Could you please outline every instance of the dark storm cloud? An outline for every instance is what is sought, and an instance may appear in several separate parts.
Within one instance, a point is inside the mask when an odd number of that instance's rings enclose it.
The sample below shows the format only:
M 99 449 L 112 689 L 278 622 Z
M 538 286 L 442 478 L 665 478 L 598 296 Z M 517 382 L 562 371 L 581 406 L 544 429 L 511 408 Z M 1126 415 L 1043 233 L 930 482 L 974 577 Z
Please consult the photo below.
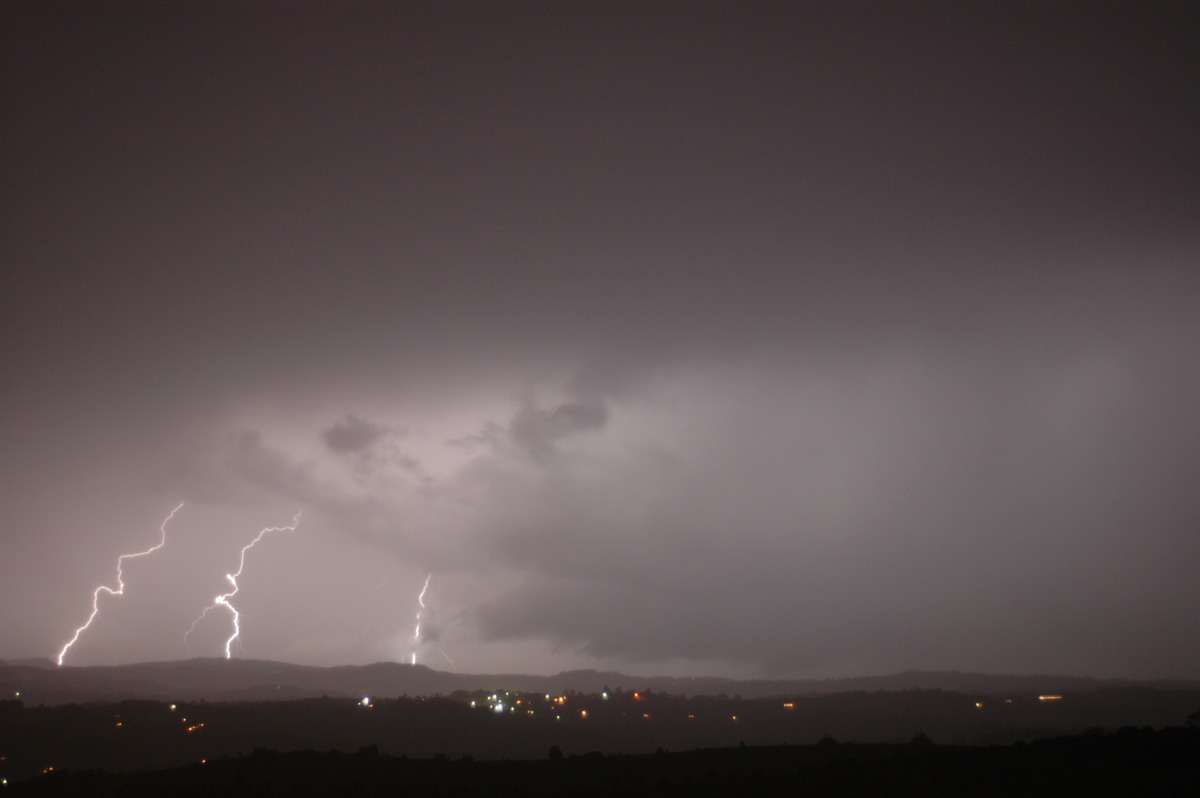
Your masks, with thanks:
M 773 391 L 699 383 L 695 389 L 724 392 L 717 406 L 747 408 L 740 421 L 724 415 L 712 429 L 676 446 L 673 455 L 549 467 L 514 488 L 511 472 L 494 474 L 497 509 L 487 517 L 503 522 L 505 501 L 519 495 L 520 510 L 505 528 L 497 553 L 539 574 L 481 608 L 478 618 L 485 632 L 498 638 L 548 637 L 602 656 L 754 659 L 768 671 L 792 671 L 836 659 L 864 663 L 879 654 L 898 666 L 931 654 L 956 662 L 965 629 L 998 647 L 994 662 L 1009 661 L 1008 644 L 1021 648 L 1068 633 L 1094 640 L 1089 656 L 1107 668 L 1136 667 L 1127 648 L 1106 637 L 1118 605 L 1135 614 L 1150 610 L 1142 591 L 1129 581 L 1152 549 L 1172 551 L 1175 565 L 1159 565 L 1160 588 L 1179 601 L 1197 551 L 1184 530 L 1198 508 L 1180 483 L 1180 460 L 1148 461 L 1179 420 L 1192 414 L 1181 403 L 1200 383 L 1192 373 L 1179 385 L 1181 363 L 1168 353 L 1178 331 L 1167 325 L 1140 339 L 1135 352 L 1098 348 L 1047 357 L 1038 348 L 1056 349 L 1061 342 L 1031 340 L 1025 358 L 1009 361 L 1010 351 L 892 357 L 881 362 L 842 362 L 842 374 L 776 380 Z M 1153 544 L 1122 532 L 1152 518 L 1160 533 Z M 1171 639 L 1167 621 L 1144 618 L 1165 641 Z M 1065 663 L 1073 653 L 1049 647 L 1046 661 Z M 1197 464 L 1198 451 L 1187 443 L 1187 462 Z M 1132 568 L 1123 575 L 1118 563 L 1128 555 Z
M 1194 675 L 1198 622 L 1195 473 L 1200 472 L 1199 261 L 1193 12 L 1167 3 L 580 3 L 270 7 L 4 6 L 5 289 L 0 292 L 0 348 L 7 378 L 0 404 L 6 575 L 20 581 L 38 562 L 64 563 L 64 584 L 35 585 L 38 607 L 92 575 L 71 530 L 108 542 L 97 517 L 158 513 L 165 492 L 214 507 L 304 507 L 305 535 L 331 543 L 310 574 L 364 542 L 372 562 L 339 564 L 352 575 L 385 561 L 457 577 L 439 646 L 472 634 L 519 651 L 532 644 L 631 662 L 721 661 L 771 674 L 922 667 Z M 5 615 L 0 639 L 43 649 L 43 620 Z
M 602 398 L 592 398 L 582 401 L 572 401 L 564 402 L 549 410 L 537 407 L 532 400 L 526 398 L 509 424 L 509 433 L 512 441 L 535 457 L 547 457 L 553 453 L 555 441 L 581 432 L 602 430 L 607 420 L 607 409 Z
M 344 419 L 321 431 L 321 439 L 330 452 L 350 459 L 359 478 L 364 479 L 377 470 L 391 466 L 398 466 L 414 474 L 420 473 L 422 469 L 420 461 L 403 450 L 399 442 L 404 433 L 398 429 L 368 421 L 349 413 Z
M 334 520 L 346 531 L 377 541 L 391 533 L 392 529 L 386 506 L 376 497 L 356 491 L 336 480 L 320 477 L 314 474 L 312 468 L 265 444 L 260 433 L 244 431 L 237 435 L 225 455 L 224 467 L 251 485 L 270 494 L 291 500 L 301 508 L 307 508 Z
M 322 431 L 322 440 L 333 453 L 359 453 L 376 443 L 386 435 L 390 434 L 391 430 L 385 426 L 378 425 L 351 414 L 340 421 Z

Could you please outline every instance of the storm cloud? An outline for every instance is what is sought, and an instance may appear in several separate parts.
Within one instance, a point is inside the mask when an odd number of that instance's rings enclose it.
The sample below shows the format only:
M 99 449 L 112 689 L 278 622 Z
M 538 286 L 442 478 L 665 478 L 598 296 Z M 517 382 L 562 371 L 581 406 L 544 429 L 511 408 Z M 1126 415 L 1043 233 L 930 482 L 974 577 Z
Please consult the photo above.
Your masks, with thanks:
M 249 534 L 304 511 L 297 531 L 257 553 L 242 581 L 246 655 L 326 664 L 408 658 L 477 672 L 613 666 L 639 672 L 772 676 L 848 675 L 918 668 L 1129 676 L 1193 676 L 1200 657 L 1200 502 L 1192 484 L 1200 468 L 1200 252 L 1191 12 L 1160 4 L 732 3 L 609 2 L 256 8 L 6 7 L 6 291 L 0 292 L 6 389 L 0 397 L 2 576 L 23 599 L 0 614 L 1 658 L 55 652 L 120 553 L 140 549 L 169 509 L 184 500 L 163 553 L 130 569 L 128 594 L 102 607 L 112 622 L 79 641 L 76 663 L 181 657 L 180 637 Z M 416 597 L 428 576 L 428 638 L 412 641 Z
M 352 414 L 348 414 L 345 419 L 334 424 L 322 431 L 322 440 L 333 453 L 359 453 L 376 443 L 390 432 L 387 428 L 367 421 Z

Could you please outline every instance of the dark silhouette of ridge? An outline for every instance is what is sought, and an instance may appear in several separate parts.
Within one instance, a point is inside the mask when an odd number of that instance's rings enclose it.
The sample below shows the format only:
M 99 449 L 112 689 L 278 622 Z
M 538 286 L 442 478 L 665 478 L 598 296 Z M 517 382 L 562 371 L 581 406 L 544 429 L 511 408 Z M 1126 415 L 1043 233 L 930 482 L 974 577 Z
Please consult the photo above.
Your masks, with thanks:
M 996 675 L 950 671 L 910 671 L 884 676 L 794 680 L 740 680 L 717 677 L 642 677 L 608 671 L 574 670 L 551 675 L 450 673 L 407 663 L 381 662 L 368 665 L 321 667 L 260 660 L 201 658 L 186 660 L 138 663 L 113 666 L 55 666 L 48 660 L 0 661 L 0 694 L 22 693 L 26 701 L 51 705 L 85 701 L 143 699 L 166 701 L 189 700 L 265 700 L 328 696 L 441 696 L 458 690 L 495 689 L 555 693 L 570 690 L 594 694 L 606 689 L 650 690 L 670 695 L 763 698 L 861 691 L 944 690 L 985 695 L 1087 692 L 1113 687 L 1153 687 L 1163 689 L 1200 689 L 1200 680 L 1165 680 L 1139 681 L 1055 675 Z

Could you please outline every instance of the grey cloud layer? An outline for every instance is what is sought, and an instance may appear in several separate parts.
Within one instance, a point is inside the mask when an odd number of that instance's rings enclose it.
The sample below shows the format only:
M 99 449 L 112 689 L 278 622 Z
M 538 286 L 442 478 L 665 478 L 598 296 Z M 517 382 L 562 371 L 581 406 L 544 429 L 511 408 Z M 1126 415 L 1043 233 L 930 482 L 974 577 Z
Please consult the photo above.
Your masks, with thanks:
M 1175 329 L 1167 325 L 1132 349 L 1063 351 L 1056 340 L 1031 341 L 1027 353 L 898 353 L 891 347 L 823 373 L 770 354 L 755 362 L 661 372 L 621 400 L 601 397 L 545 404 L 520 396 L 456 471 L 405 494 L 359 489 L 354 498 L 312 479 L 250 435 L 241 440 L 235 466 L 240 475 L 325 513 L 339 530 L 362 536 L 397 556 L 482 574 L 500 569 L 526 575 L 503 595 L 477 595 L 474 619 L 486 640 L 543 638 L 602 657 L 644 661 L 692 658 L 748 663 L 764 672 L 798 672 L 848 660 L 863 669 L 917 665 L 933 656 L 961 667 L 983 667 L 990 660 L 1016 669 L 1031 655 L 1044 667 L 1079 669 L 1085 661 L 1111 672 L 1165 667 L 1192 646 L 1166 628 L 1160 601 L 1173 603 L 1172 622 L 1191 621 L 1189 565 L 1198 553 L 1188 530 L 1198 507 L 1181 474 L 1200 463 L 1200 452 L 1175 426 L 1197 412 L 1185 400 L 1200 384 L 1168 355 Z M 1163 633 L 1158 644 L 1131 652 L 1119 641 L 1138 628 Z M 1074 642 L 1068 652 L 1056 650 L 1055 638 L 1069 632 Z
M 203 507 L 305 514 L 305 535 L 368 547 L 375 559 L 338 564 L 345 583 L 385 561 L 455 580 L 454 628 L 501 645 L 533 641 L 622 662 L 725 661 L 774 674 L 911 667 L 1195 675 L 1200 511 L 1192 482 L 1200 469 L 1200 255 L 1192 13 L 1154 3 L 1002 4 L 620 3 L 422 4 L 324 9 L 161 8 L 120 15 L 103 6 L 4 8 L 6 280 L 0 299 L 5 390 L 0 393 L 0 525 L 6 537 L 1 571 L 46 611 L 0 616 L 0 638 L 35 654 L 98 558 L 125 543 L 121 529 L 180 496 Z M 286 651 L 339 650 L 313 633 Z

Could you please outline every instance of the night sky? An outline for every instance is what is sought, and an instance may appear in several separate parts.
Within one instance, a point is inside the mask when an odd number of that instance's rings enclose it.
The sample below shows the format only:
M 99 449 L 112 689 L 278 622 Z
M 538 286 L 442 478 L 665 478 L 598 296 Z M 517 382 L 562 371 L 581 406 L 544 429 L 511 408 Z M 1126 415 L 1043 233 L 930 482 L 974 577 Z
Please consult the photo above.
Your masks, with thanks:
M 155 545 L 162 520 L 181 501 L 161 550 L 124 562 L 124 595 L 100 595 L 100 615 L 65 658 L 70 666 L 221 655 L 230 620 L 220 609 L 183 634 L 238 566 L 239 550 L 264 527 L 288 525 L 248 551 L 235 602 L 243 618 L 234 656 L 328 665 L 397 660 L 474 673 L 612 667 L 639 674 L 816 677 L 931 669 L 1137 677 L 1200 676 L 1200 143 L 1199 11 L 1185 2 L 448 2 L 4 3 L 1 11 L 3 284 L 0 290 L 0 658 L 53 657 L 88 615 L 95 587 L 116 584 L 116 557 Z M 419 638 L 413 641 L 419 592 L 429 576 Z

